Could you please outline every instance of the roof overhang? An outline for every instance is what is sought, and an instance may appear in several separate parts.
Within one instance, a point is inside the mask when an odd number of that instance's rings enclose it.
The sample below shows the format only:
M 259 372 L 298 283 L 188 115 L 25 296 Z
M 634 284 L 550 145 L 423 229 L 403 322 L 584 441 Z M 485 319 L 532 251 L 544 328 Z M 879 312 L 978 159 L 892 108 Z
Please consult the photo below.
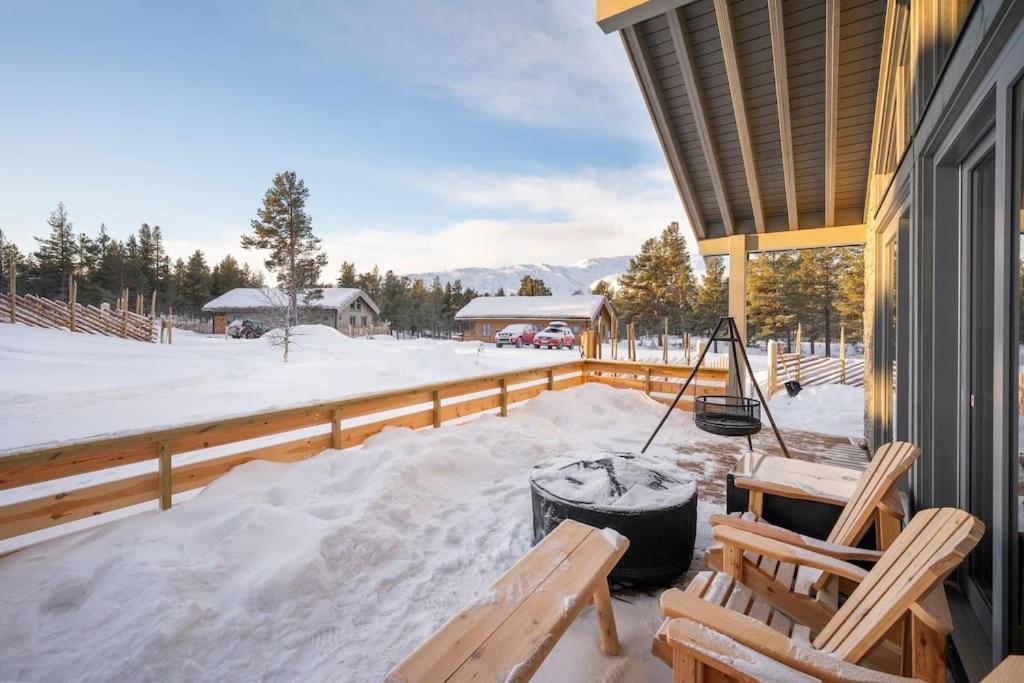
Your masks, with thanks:
M 700 256 L 706 257 L 729 255 L 731 242 L 736 239 L 744 239 L 746 252 L 764 252 L 822 248 L 827 247 L 864 246 L 868 227 L 864 224 L 778 232 L 707 239 L 698 242 Z
M 746 242 L 752 247 L 791 243 L 819 246 L 843 246 L 865 221 L 870 160 L 887 0 L 865 0 L 841 10 L 841 0 L 773 0 L 734 2 L 727 0 L 596 0 L 597 22 L 605 32 L 619 32 L 690 223 L 699 243 L 736 235 L 759 236 Z M 814 231 L 815 237 L 762 239 L 763 236 Z M 723 253 L 719 246 L 709 245 L 700 252 Z

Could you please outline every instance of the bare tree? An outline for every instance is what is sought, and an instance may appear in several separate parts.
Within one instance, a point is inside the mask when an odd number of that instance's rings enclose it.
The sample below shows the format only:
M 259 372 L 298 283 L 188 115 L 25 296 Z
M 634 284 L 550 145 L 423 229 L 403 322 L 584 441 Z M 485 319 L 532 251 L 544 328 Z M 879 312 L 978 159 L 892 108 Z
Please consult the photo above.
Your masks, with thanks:
M 267 307 L 266 321 L 272 328 L 264 336 L 273 347 L 283 349 L 283 361 L 287 364 L 290 351 L 296 343 L 295 338 L 303 335 L 296 329 L 297 315 L 297 308 L 293 308 L 293 299 L 286 290 L 279 288 L 263 288 L 260 295 Z M 318 298 L 323 295 L 320 290 L 297 293 L 298 304 L 307 305 L 311 299 Z

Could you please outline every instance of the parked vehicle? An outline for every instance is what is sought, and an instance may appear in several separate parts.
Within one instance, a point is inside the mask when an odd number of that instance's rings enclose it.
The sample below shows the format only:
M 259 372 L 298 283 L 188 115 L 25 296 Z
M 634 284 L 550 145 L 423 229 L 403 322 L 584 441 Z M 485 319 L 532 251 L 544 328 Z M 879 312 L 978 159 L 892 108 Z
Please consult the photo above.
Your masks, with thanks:
M 575 338 L 571 329 L 567 326 L 549 326 L 534 337 L 533 344 L 535 348 L 546 348 L 553 349 L 572 348 L 575 342 Z
M 232 338 L 253 339 L 261 337 L 267 331 L 267 327 L 262 323 L 258 321 L 236 319 L 229 324 L 226 329 L 227 335 Z
M 535 326 L 528 324 L 513 324 L 505 327 L 495 335 L 495 343 L 498 348 L 507 345 L 513 345 L 519 348 L 532 343 L 537 332 Z

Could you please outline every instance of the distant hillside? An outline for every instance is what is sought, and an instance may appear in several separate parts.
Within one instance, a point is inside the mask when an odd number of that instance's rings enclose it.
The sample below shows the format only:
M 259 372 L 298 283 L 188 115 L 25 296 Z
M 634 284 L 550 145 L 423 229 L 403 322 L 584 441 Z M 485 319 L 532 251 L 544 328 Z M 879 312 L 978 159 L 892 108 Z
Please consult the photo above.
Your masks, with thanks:
M 587 294 L 596 282 L 603 279 L 613 282 L 618 276 L 626 272 L 631 256 L 621 256 L 589 259 L 570 266 L 563 266 L 544 264 L 529 264 L 492 268 L 462 268 L 446 271 L 409 274 L 412 279 L 422 278 L 428 285 L 437 275 L 443 284 L 460 279 L 464 288 L 471 288 L 480 293 L 493 293 L 502 287 L 508 294 L 517 291 L 522 277 L 528 275 L 543 280 L 553 293 L 567 295 L 579 291 Z

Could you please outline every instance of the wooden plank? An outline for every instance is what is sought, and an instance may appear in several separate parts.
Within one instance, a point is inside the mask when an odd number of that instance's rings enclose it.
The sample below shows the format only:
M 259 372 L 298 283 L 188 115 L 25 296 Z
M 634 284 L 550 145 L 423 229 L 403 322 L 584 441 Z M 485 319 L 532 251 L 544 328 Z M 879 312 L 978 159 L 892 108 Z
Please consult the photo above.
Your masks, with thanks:
M 514 670 L 511 680 L 528 681 L 561 636 L 588 603 L 599 583 L 607 581 L 607 575 L 629 544 L 622 538 L 620 547 L 614 547 L 602 533 L 594 530 L 565 558 L 560 567 L 553 571 L 483 643 L 478 646 L 448 680 L 453 682 L 462 681 L 494 680 Z
M 518 602 L 507 598 L 531 593 L 538 588 L 591 533 L 592 529 L 579 523 L 563 522 L 541 542 L 520 559 L 492 585 L 487 594 L 499 599 L 486 599 L 466 607 L 453 617 L 430 638 L 423 643 L 397 666 L 390 676 L 396 680 L 413 681 L 429 681 L 446 680 L 478 647 L 484 643 L 518 606 Z
M 720 34 L 723 58 L 728 79 L 729 90 L 736 124 L 736 131 L 739 141 L 755 227 L 758 233 L 765 233 L 765 221 L 757 175 L 757 165 L 750 133 L 746 110 L 744 86 L 736 50 L 735 36 L 730 16 L 728 0 L 714 0 L 715 14 Z
M 666 13 L 672 41 L 681 72 L 684 80 L 687 97 L 700 144 L 708 170 L 719 211 L 726 233 L 731 235 L 736 233 L 724 179 L 720 167 L 710 123 L 705 107 L 700 81 L 694 67 L 693 51 L 687 36 L 685 22 L 680 9 L 676 8 Z
M 238 465 L 255 460 L 263 460 L 286 463 L 299 461 L 316 455 L 331 446 L 331 434 L 317 435 L 194 463 L 174 468 L 172 478 L 172 493 L 179 493 L 208 485 Z
M 688 217 L 699 240 L 707 237 L 707 231 L 696 195 L 682 159 L 683 155 L 670 123 L 671 119 L 659 84 L 655 82 L 654 68 L 643 36 L 638 33 L 635 27 L 629 26 L 620 31 L 623 44 L 658 135 L 659 142 L 665 155 L 679 194 L 682 200 Z
M 349 448 L 360 444 L 370 437 L 378 433 L 388 426 L 412 429 L 419 429 L 433 425 L 433 408 L 356 426 L 342 429 L 342 448 Z
M 825 146 L 825 223 L 826 227 L 835 225 L 837 131 L 838 123 L 838 81 L 840 30 L 840 0 L 826 0 L 826 30 L 825 95 L 826 109 Z
M 785 189 L 788 224 L 790 230 L 799 229 L 799 211 L 796 193 L 796 185 L 792 141 L 792 126 L 790 114 L 787 56 L 782 0 L 768 0 L 768 8 L 771 38 L 773 68 L 779 127 L 779 132 Z

